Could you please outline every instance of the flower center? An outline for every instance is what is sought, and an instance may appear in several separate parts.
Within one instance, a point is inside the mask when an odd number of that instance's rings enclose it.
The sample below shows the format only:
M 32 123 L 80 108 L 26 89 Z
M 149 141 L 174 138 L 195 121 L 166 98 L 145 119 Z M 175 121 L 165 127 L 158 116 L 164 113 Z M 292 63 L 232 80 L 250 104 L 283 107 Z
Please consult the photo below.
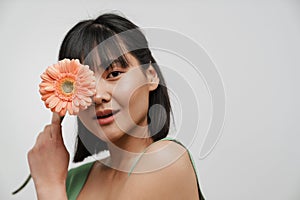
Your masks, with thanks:
M 69 80 L 65 80 L 62 84 L 61 87 L 63 92 L 67 94 L 69 94 L 73 92 L 74 88 L 74 82 L 73 82 Z

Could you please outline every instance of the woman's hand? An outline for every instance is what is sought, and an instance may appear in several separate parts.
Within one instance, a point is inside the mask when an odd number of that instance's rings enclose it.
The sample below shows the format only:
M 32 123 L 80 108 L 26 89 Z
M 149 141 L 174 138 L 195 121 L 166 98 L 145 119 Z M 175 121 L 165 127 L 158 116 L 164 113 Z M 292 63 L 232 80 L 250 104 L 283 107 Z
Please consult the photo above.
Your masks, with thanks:
M 43 131 L 38 136 L 35 144 L 32 149 L 27 153 L 28 161 L 32 178 L 33 178 L 38 198 L 39 199 L 66 199 L 66 188 L 65 184 L 68 170 L 69 159 L 69 155 L 63 141 L 61 129 L 61 121 L 59 115 L 55 113 L 53 113 L 52 121 L 50 125 L 46 125 Z

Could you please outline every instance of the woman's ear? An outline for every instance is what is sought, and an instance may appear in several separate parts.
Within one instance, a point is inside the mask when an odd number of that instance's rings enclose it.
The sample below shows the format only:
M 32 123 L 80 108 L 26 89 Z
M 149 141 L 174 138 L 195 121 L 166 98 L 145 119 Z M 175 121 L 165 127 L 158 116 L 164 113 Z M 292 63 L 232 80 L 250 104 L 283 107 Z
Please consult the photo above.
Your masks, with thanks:
M 146 75 L 148 80 L 149 86 L 149 91 L 153 91 L 158 87 L 159 83 L 159 78 L 156 71 L 152 65 L 150 61 L 149 67 L 146 70 Z

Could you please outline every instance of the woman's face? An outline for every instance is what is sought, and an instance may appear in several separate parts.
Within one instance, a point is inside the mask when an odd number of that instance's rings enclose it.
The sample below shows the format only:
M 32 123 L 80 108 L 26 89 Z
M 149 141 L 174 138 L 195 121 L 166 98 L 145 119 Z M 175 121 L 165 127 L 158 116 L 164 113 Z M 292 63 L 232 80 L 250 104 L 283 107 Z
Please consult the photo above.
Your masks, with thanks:
M 87 109 L 79 113 L 79 118 L 88 129 L 103 141 L 110 141 L 112 142 L 120 138 L 126 134 L 132 135 L 136 137 L 148 137 L 147 126 L 147 118 L 149 99 L 149 92 L 156 89 L 158 85 L 158 79 L 155 71 L 153 67 L 149 66 L 145 73 L 143 72 L 137 59 L 130 54 L 126 54 L 126 57 L 129 63 L 129 66 L 125 68 L 118 63 L 114 63 L 106 69 L 100 68 L 95 74 L 97 82 L 96 93 L 93 99 L 94 104 Z M 152 81 L 157 79 L 157 84 L 149 83 Z

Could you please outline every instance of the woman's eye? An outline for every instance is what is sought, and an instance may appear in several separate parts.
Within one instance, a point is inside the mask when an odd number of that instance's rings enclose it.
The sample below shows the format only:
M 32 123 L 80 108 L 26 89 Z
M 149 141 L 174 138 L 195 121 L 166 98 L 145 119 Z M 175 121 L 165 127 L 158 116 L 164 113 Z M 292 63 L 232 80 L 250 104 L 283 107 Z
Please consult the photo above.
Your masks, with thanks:
M 107 77 L 108 78 L 115 78 L 119 76 L 122 72 L 118 71 L 113 71 L 109 73 Z

